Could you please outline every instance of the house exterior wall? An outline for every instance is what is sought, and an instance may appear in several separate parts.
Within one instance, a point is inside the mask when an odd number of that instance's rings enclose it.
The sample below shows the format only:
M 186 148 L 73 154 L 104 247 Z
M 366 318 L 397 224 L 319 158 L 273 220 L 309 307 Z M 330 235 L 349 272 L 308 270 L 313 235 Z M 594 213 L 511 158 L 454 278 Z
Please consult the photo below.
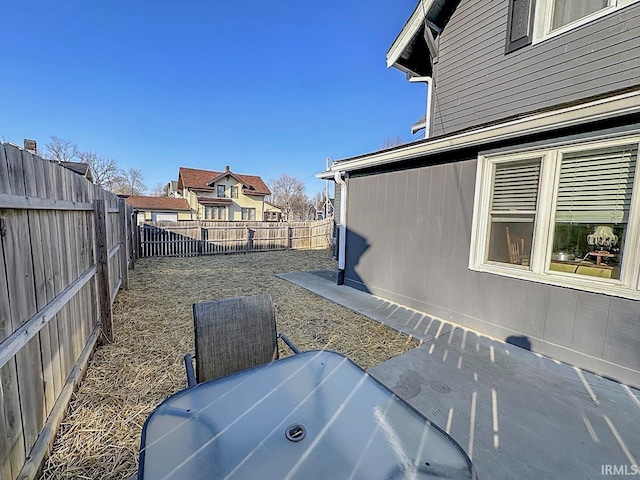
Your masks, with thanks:
M 225 188 L 225 198 L 231 199 L 233 203 L 227 206 L 228 221 L 242 221 L 242 208 L 255 208 L 256 212 L 256 221 L 262 221 L 264 214 L 264 196 L 253 196 L 242 194 L 242 184 L 237 182 L 231 176 L 227 176 L 222 179 L 213 185 L 213 191 L 195 193 L 189 189 L 185 188 L 183 195 L 186 198 L 197 217 L 201 219 L 205 218 L 204 206 L 197 201 L 198 196 L 211 199 L 219 198 L 217 194 L 217 186 L 222 184 Z M 231 187 L 234 186 L 238 188 L 238 198 L 231 198 Z
M 577 28 L 505 55 L 505 42 L 507 33 L 508 0 L 486 2 L 475 0 L 462 0 L 440 36 L 439 59 L 437 67 L 432 135 L 441 135 L 515 115 L 640 84 L 640 57 L 637 53 L 640 42 L 640 3 L 634 3 Z
M 534 351 L 640 387 L 640 302 L 469 270 L 469 260 L 477 160 L 477 152 L 448 158 L 446 163 L 390 172 L 350 177 L 348 181 L 348 224 L 345 281 L 348 285 L 503 340 L 509 337 L 527 337 Z
M 257 197 L 244 195 L 239 193 L 238 199 L 233 199 L 234 203 L 230 208 L 230 220 L 238 221 L 242 220 L 241 211 L 242 208 L 255 208 L 256 212 L 256 221 L 262 221 L 264 214 L 264 197 L 261 196 Z M 239 186 L 241 192 L 241 186 Z
M 164 211 L 154 211 L 157 213 L 177 213 L 179 221 L 184 220 L 190 220 L 192 219 L 191 212 L 185 211 L 181 211 L 177 212 L 173 211 L 166 211 L 162 210 Z M 151 221 L 152 219 L 152 211 L 144 211 L 143 213 L 145 222 L 146 221 Z

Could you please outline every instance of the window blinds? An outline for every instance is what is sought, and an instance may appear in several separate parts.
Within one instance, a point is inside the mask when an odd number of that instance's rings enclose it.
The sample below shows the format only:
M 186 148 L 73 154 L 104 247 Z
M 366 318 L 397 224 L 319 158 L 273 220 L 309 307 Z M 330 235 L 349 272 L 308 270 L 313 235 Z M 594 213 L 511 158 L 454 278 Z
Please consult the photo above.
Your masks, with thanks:
M 540 159 L 526 161 L 496 164 L 492 201 L 491 212 L 522 212 L 535 213 L 537 201 L 538 190 L 540 171 Z
M 628 221 L 637 156 L 637 145 L 620 148 L 575 152 L 563 155 L 560 174 L 556 214 L 556 222 L 579 223 L 624 223 Z

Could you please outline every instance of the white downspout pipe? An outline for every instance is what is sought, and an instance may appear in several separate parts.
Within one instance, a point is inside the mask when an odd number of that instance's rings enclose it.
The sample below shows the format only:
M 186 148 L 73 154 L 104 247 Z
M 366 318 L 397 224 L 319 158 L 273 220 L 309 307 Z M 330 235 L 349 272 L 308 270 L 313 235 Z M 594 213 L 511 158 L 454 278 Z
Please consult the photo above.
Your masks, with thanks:
M 414 77 L 410 77 L 408 82 L 415 83 L 427 83 L 427 97 L 426 101 L 425 124 L 425 138 L 429 138 L 431 131 L 431 114 L 432 104 L 433 78 L 428 76 L 418 76 Z
M 347 217 L 347 185 L 342 177 L 342 173 L 336 170 L 334 177 L 335 182 L 341 186 L 340 213 L 340 223 L 338 243 L 338 274 L 337 285 L 344 285 L 345 269 L 345 260 Z

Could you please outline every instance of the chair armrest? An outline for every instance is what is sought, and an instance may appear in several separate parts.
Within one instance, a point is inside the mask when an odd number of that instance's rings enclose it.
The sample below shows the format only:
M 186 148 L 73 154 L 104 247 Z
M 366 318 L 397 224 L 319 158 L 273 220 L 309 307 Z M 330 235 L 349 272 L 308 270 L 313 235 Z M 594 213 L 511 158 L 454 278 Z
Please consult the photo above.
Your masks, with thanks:
M 292 350 L 294 354 L 296 354 L 300 353 L 300 351 L 296 345 L 284 334 L 282 333 L 278 333 L 277 337 L 283 340 L 284 343 Z
M 187 382 L 189 388 L 197 384 L 195 373 L 193 367 L 192 357 L 189 353 L 184 356 L 185 370 L 186 368 Z

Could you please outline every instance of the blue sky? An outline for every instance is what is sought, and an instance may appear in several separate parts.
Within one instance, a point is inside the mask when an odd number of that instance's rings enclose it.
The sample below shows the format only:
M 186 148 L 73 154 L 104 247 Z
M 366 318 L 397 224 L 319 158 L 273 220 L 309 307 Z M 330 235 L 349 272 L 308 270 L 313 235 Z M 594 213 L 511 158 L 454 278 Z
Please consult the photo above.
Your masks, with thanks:
M 0 37 L 1 93 L 0 138 L 21 145 L 24 138 L 35 138 L 42 149 L 51 135 L 75 141 L 81 150 L 90 150 L 117 160 L 121 168 L 140 168 L 148 188 L 177 178 L 178 166 L 221 170 L 228 164 L 235 173 L 256 174 L 268 181 L 285 173 L 303 180 L 310 196 L 324 187 L 313 175 L 324 169 L 326 157 L 339 159 L 378 150 L 386 138 L 402 137 L 411 141 L 410 126 L 424 113 L 425 85 L 409 84 L 397 69 L 386 69 L 385 54 L 416 5 L 415 0 L 327 0 L 323 2 L 200 0 L 131 0 L 66 0 L 62 2 L 23 0 L 4 5 Z

